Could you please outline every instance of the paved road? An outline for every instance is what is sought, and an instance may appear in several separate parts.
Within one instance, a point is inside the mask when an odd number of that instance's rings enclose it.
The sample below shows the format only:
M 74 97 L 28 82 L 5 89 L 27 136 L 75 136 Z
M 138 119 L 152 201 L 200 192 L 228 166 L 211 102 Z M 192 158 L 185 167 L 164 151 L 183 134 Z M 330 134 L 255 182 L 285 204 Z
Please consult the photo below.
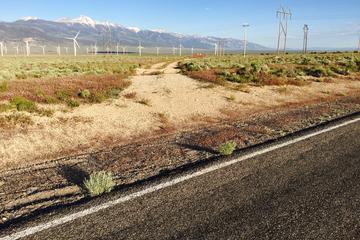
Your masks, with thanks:
M 289 146 L 213 172 L 179 184 L 144 196 L 131 201 L 52 229 L 46 230 L 27 239 L 169 239 L 336 239 L 360 239 L 360 124 L 359 122 Z

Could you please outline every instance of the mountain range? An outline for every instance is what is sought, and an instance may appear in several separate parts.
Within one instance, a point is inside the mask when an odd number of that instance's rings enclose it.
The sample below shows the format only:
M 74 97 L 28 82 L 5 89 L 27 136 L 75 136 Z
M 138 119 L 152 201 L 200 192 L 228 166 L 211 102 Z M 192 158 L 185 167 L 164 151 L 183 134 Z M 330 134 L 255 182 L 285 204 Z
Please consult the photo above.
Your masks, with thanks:
M 53 21 L 40 19 L 33 17 L 28 17 L 12 22 L 0 22 L 0 41 L 4 41 L 11 44 L 12 43 L 19 42 L 26 38 L 31 38 L 37 43 L 44 45 L 54 45 L 63 44 L 71 46 L 72 42 L 65 38 L 73 37 L 80 31 L 78 41 L 80 45 L 92 45 L 96 43 L 99 46 L 116 45 L 117 43 L 128 46 L 137 46 L 141 42 L 142 46 L 147 47 L 178 47 L 180 43 L 184 48 L 214 49 L 214 45 L 221 40 L 227 50 L 238 50 L 243 49 L 244 41 L 231 38 L 207 37 L 174 33 L 161 30 L 144 30 L 134 27 L 127 27 L 109 22 L 102 22 L 96 21 L 89 17 L 85 16 L 73 19 L 65 18 Z M 267 50 L 269 49 L 253 42 L 248 42 L 248 50 L 258 51 Z

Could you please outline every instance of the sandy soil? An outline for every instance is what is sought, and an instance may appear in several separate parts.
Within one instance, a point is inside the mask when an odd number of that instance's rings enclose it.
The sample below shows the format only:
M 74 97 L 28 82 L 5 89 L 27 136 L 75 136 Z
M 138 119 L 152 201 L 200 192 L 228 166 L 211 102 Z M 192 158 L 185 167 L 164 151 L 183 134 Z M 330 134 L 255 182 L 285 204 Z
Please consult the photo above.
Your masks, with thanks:
M 164 122 L 178 128 L 190 127 L 204 119 L 225 117 L 232 113 L 243 115 L 289 103 L 296 103 L 334 96 L 340 97 L 345 95 L 357 93 L 360 89 L 360 81 L 337 80 L 332 83 L 319 83 L 315 82 L 310 85 L 301 87 L 294 86 L 280 87 L 269 86 L 261 87 L 247 87 L 248 92 L 230 90 L 219 86 L 208 89 L 208 85 L 179 74 L 175 63 L 169 65 L 163 64 L 157 64 L 149 69 L 139 69 L 136 76 L 131 78 L 132 84 L 119 99 L 111 100 L 101 104 L 91 105 L 83 105 L 71 111 L 60 106 L 52 118 L 32 116 L 35 124 L 25 129 L 0 130 L 0 168 L 30 164 L 68 155 L 97 150 L 115 144 L 128 141 L 143 135 L 148 134 L 163 128 Z M 136 99 L 127 99 L 123 96 L 128 93 L 136 93 Z M 140 100 L 147 100 L 149 105 L 140 104 Z M 151 75 L 159 71 L 164 73 L 159 75 Z

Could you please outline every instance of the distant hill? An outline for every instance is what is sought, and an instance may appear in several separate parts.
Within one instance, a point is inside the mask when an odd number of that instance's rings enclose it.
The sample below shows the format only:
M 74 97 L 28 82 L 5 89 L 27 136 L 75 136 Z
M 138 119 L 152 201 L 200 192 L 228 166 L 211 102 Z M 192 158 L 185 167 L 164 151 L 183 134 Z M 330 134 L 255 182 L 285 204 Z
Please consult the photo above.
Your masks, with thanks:
M 96 43 L 100 47 L 109 46 L 113 46 L 120 42 L 121 45 L 132 46 L 137 46 L 140 40 L 144 47 L 178 47 L 180 43 L 186 48 L 209 49 L 213 49 L 216 42 L 223 41 L 227 50 L 238 50 L 243 49 L 243 40 L 229 38 L 207 37 L 180 34 L 168 32 L 160 30 L 142 30 L 138 28 L 130 27 L 125 27 L 121 25 L 108 22 L 99 22 L 85 16 L 80 16 L 79 18 L 71 19 L 66 18 L 55 21 L 44 20 L 32 17 L 28 17 L 14 22 L 0 22 L 0 41 L 4 41 L 11 45 L 21 41 L 26 38 L 33 38 L 38 45 L 50 45 L 54 46 L 59 44 L 71 46 L 71 41 L 64 39 L 67 37 L 71 37 L 75 36 L 77 32 L 81 31 L 78 41 L 81 45 L 92 45 Z M 248 50 L 270 50 L 259 44 L 248 42 Z

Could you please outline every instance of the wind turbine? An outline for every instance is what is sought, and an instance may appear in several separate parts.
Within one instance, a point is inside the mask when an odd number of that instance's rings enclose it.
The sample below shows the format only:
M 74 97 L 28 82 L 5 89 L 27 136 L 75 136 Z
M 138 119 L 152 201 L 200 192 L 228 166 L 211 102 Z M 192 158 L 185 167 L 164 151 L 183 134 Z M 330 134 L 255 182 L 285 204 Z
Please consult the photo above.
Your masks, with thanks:
M 183 48 L 182 44 L 179 44 L 179 56 L 182 56 L 182 46 Z
M 142 47 L 141 43 L 139 40 L 139 44 L 138 48 L 139 52 L 139 56 L 142 56 L 142 49 L 145 47 Z
M 30 56 L 31 51 L 30 47 L 30 43 L 32 40 L 32 38 L 27 38 L 22 40 L 25 42 L 26 48 L 26 56 Z
M 117 55 L 119 55 L 119 43 L 117 43 L 116 50 Z
M 97 43 L 95 43 L 94 48 L 94 55 L 97 55 L 98 54 L 98 50 Z
M 8 53 L 8 49 L 6 43 L 4 45 L 4 51 L 6 55 Z
M 176 53 L 176 48 L 174 47 L 172 48 L 173 54 L 174 56 Z
M 61 53 L 61 48 L 59 44 L 56 49 L 57 51 L 57 53 L 60 57 Z
M 39 47 L 41 47 L 42 48 L 42 52 L 44 56 L 45 54 L 45 50 L 46 46 L 44 45 Z
M 64 47 L 66 55 L 68 54 L 68 47 Z
M 247 23 L 243 24 L 242 26 L 244 29 L 244 58 L 246 57 L 247 43 L 247 29 L 251 26 Z
M 123 55 L 127 54 L 126 53 L 126 47 L 124 47 L 126 46 L 122 47 Z
M 79 31 L 74 38 L 67 38 L 65 39 L 71 40 L 73 41 L 74 55 L 75 56 L 77 56 L 77 46 L 80 50 L 80 47 L 77 41 L 77 39 L 80 33 L 80 31 Z
M 159 56 L 160 47 L 156 47 L 157 56 Z
M 216 57 L 218 54 L 218 44 L 217 43 L 213 44 L 215 45 L 215 50 L 214 53 Z
M 0 43 L 0 52 L 1 56 L 4 56 L 4 43 L 2 40 Z
M 192 46 L 191 50 L 191 54 L 193 57 L 194 53 L 194 48 Z
M 19 45 L 15 46 L 14 48 L 16 51 L 16 55 L 19 55 Z

